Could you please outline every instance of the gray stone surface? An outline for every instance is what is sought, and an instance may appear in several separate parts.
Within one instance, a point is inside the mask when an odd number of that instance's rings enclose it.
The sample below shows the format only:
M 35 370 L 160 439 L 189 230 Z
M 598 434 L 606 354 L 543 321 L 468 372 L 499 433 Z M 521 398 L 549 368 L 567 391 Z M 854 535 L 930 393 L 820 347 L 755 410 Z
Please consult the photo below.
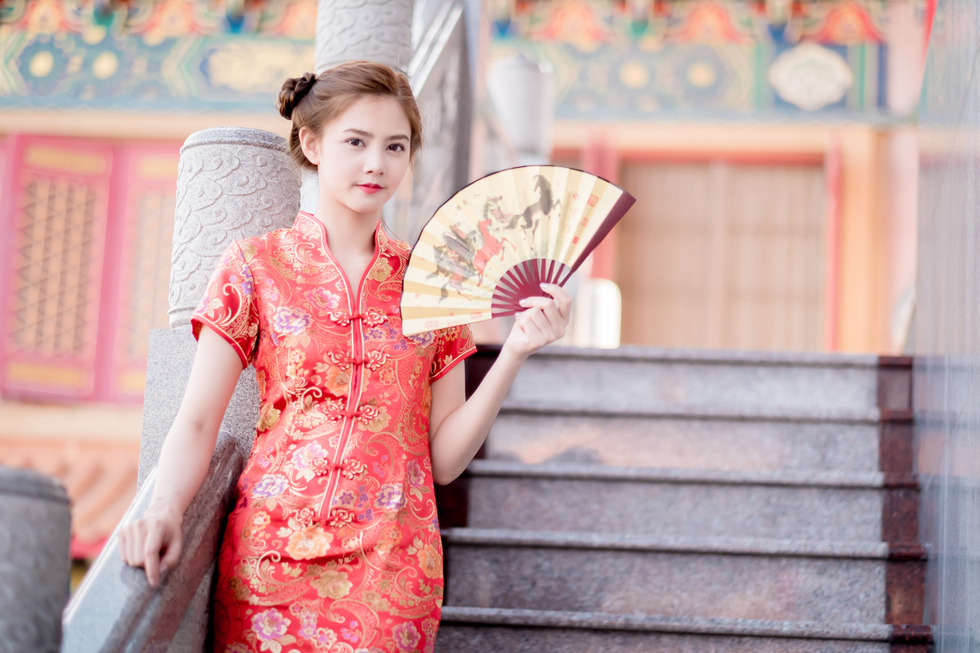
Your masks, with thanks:
M 736 636 L 835 640 L 842 641 L 887 642 L 893 638 L 893 626 L 884 624 L 832 623 L 743 619 L 668 617 L 656 615 L 640 615 L 582 612 L 459 607 L 446 606 L 442 614 L 443 622 L 451 624 L 478 624 L 551 628 L 570 628 Z
M 714 352 L 711 356 L 690 352 L 662 353 L 650 350 L 641 356 L 630 356 L 639 353 L 628 349 L 606 352 L 553 349 L 536 354 L 525 363 L 508 396 L 516 401 L 582 409 L 625 410 L 708 406 L 716 410 L 749 411 L 758 410 L 865 411 L 876 407 L 877 372 L 871 357 L 835 358 L 812 356 Z
M 187 626 L 181 640 L 182 651 L 203 650 L 203 634 L 199 624 L 207 623 L 207 615 L 188 615 L 189 608 L 199 610 L 208 606 L 193 598 L 201 591 L 201 586 L 210 587 L 210 576 L 225 516 L 234 497 L 235 485 L 243 466 L 236 442 L 229 434 L 221 432 L 207 478 L 186 512 L 183 521 L 183 553 L 177 565 L 165 576 L 157 590 L 148 585 L 144 571 L 124 565 L 118 553 L 118 527 L 74 594 L 64 614 L 64 638 L 62 653 L 166 651 L 182 623 Z M 151 498 L 155 474 L 151 472 L 121 522 L 120 527 L 137 519 L 144 513 Z
M 138 482 L 140 488 L 151 470 L 155 468 L 165 438 L 180 405 L 196 351 L 196 344 L 189 325 L 175 329 L 150 331 L 149 343 Z M 228 432 L 235 440 L 242 458 L 247 459 L 250 454 L 259 415 L 259 398 L 254 369 L 250 367 L 243 371 L 221 426 L 222 431 Z
M 262 130 L 240 128 L 214 128 L 190 135 L 181 149 L 178 174 L 169 298 L 171 328 L 188 325 L 190 317 L 204 294 L 208 280 L 221 254 L 232 241 L 255 236 L 292 225 L 297 214 L 300 200 L 300 172 L 289 156 L 285 138 Z
M 731 619 L 709 619 L 579 612 L 446 607 L 443 610 L 436 651 L 487 651 L 528 652 L 553 651 L 570 653 L 617 651 L 690 651 L 789 653 L 794 652 L 871 652 L 886 653 L 893 628 L 886 625 L 846 623 L 839 624 Z
M 0 467 L 0 653 L 19 653 L 25 651 L 51 653 L 59 650 L 62 636 L 61 613 L 68 599 L 70 524 L 70 507 L 66 490 L 56 480 L 30 471 Z
M 724 636 L 680 633 L 636 632 L 558 628 L 537 628 L 457 624 L 444 621 L 438 633 L 435 651 L 439 653 L 455 653 L 463 651 L 483 652 L 496 651 L 510 653 L 606 653 L 614 651 L 618 653 L 890 653 L 890 645 L 886 642 L 863 642 L 816 639 Z
M 592 415 L 565 415 L 539 411 L 516 411 L 504 409 L 494 423 L 486 444 L 487 458 L 533 463 L 569 462 L 646 467 L 667 467 L 713 469 L 771 469 L 877 471 L 879 460 L 879 426 L 871 422 L 798 422 L 786 420 L 731 419 L 670 416 L 633 417 Z
M 655 534 L 665 536 L 696 536 L 879 541 L 881 536 L 882 490 L 829 487 L 753 485 L 749 484 L 561 478 L 532 476 L 533 472 L 524 477 L 503 477 L 478 472 L 480 460 L 475 463 L 470 488 L 468 525 L 475 528 Z
M 885 559 L 888 545 L 802 541 L 659 538 L 605 534 L 529 533 L 467 529 L 446 529 L 447 567 L 451 570 L 445 603 L 452 606 L 592 612 L 689 617 L 799 621 L 881 623 L 885 615 Z
M 459 606 L 726 618 L 881 623 L 885 615 L 885 562 L 879 559 L 823 556 L 723 554 L 633 550 L 575 546 L 524 546 L 488 538 L 481 544 L 455 542 L 450 534 L 446 565 L 451 571 L 445 604 Z

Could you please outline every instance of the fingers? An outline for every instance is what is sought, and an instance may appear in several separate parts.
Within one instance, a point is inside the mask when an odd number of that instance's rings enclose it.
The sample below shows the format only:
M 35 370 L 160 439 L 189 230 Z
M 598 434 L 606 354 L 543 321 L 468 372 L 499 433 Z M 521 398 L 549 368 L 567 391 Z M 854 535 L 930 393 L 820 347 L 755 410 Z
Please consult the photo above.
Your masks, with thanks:
M 180 529 L 164 520 L 153 518 L 145 518 L 129 524 L 119 531 L 119 554 L 123 561 L 130 566 L 145 568 L 147 580 L 151 587 L 157 587 L 163 575 L 176 564 L 181 552 L 181 540 Z M 166 551 L 162 559 L 161 551 Z
M 570 318 L 571 314 L 572 296 L 562 287 L 555 284 L 541 284 L 542 290 L 553 297 L 559 312 L 563 320 L 567 323 Z
M 145 569 L 148 582 L 151 587 L 157 587 L 160 580 L 160 551 L 162 547 L 162 533 L 159 526 L 151 526 L 147 537 L 145 541 L 143 552 Z

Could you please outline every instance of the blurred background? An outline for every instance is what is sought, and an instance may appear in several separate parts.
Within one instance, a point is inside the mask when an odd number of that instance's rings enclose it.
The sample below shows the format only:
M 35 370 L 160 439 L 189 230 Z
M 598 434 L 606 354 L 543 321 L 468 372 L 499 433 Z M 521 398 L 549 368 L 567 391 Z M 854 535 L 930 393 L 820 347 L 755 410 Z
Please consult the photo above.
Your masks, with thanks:
M 551 162 L 587 170 L 624 186 L 638 203 L 592 257 L 577 281 L 579 310 L 569 344 L 844 352 L 903 353 L 909 346 L 914 303 L 918 182 L 929 175 L 929 156 L 920 157 L 915 121 L 933 6 L 924 0 L 466 0 L 469 149 L 463 181 L 512 165 Z M 63 479 L 73 500 L 73 557 L 82 563 L 96 556 L 135 492 L 148 331 L 167 327 L 169 269 L 180 145 L 193 131 L 220 126 L 256 127 L 287 136 L 289 125 L 273 108 L 282 80 L 313 69 L 317 0 L 3 0 L 0 11 L 0 464 L 37 468 Z M 391 216 L 400 235 L 409 241 L 454 184 L 432 183 L 429 203 Z M 432 130 L 422 170 L 439 165 L 440 133 Z M 441 3 L 416 0 L 416 16 L 434 14 Z M 422 103 L 430 125 L 439 103 Z M 479 336 L 489 342 L 500 334 L 488 327 Z M 414 46 L 423 45 L 426 32 L 413 31 Z

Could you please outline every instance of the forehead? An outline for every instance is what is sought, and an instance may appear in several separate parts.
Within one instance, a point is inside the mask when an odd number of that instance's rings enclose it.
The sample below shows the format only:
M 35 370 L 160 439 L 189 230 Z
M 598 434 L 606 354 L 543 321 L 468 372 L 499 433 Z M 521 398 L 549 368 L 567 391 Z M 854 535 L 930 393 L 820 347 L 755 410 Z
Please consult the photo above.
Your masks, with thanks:
M 410 122 L 399 102 L 394 97 L 384 96 L 361 96 L 349 105 L 345 111 L 326 127 L 331 131 L 344 131 L 350 129 L 367 132 L 379 136 L 385 136 L 397 134 L 407 134 L 411 131 Z

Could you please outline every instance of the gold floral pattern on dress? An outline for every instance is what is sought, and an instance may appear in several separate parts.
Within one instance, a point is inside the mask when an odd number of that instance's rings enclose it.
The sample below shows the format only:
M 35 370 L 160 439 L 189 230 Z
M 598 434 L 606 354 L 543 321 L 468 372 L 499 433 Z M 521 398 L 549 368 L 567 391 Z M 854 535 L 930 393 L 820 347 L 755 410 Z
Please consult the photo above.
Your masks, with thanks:
M 224 253 L 192 322 L 195 334 L 205 325 L 229 341 L 245 365 L 255 365 L 261 402 L 254 449 L 238 482 L 238 499 L 227 526 L 220 552 L 214 611 L 215 650 L 224 653 L 314 651 L 337 653 L 433 653 L 443 598 L 443 560 L 429 455 L 428 420 L 432 384 L 475 350 L 469 330 L 463 326 L 405 338 L 401 333 L 399 300 L 410 247 L 390 238 L 379 224 L 375 234 L 376 254 L 358 287 L 349 287 L 329 250 L 322 224 L 302 212 L 292 228 L 232 244 Z

